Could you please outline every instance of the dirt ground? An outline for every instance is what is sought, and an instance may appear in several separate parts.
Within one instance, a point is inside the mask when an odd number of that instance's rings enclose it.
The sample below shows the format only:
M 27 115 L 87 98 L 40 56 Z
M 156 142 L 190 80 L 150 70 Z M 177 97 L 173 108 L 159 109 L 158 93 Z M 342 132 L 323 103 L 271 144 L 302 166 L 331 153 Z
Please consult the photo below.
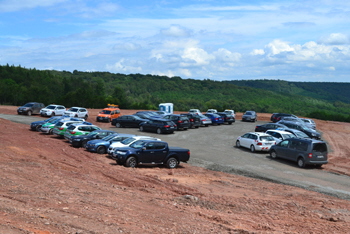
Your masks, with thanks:
M 350 201 L 341 199 L 294 187 L 272 183 L 252 178 L 212 171 L 182 163 L 180 168 L 171 170 L 161 167 L 126 168 L 115 164 L 112 160 L 104 156 L 88 152 L 80 148 L 74 148 L 62 139 L 30 131 L 28 125 L 15 123 L 0 118 L 0 234 L 14 234 L 33 233 L 37 234 L 66 233 L 99 233 L 104 234 L 127 233 L 344 233 L 350 232 Z M 328 164 L 323 166 L 324 170 L 350 175 L 349 145 L 350 133 L 350 123 L 345 123 L 316 120 L 317 128 L 323 133 L 323 137 L 331 147 Z M 16 107 L 0 106 L 0 114 L 16 114 Z M 91 114 L 88 121 L 94 122 L 98 110 L 89 110 Z M 259 114 L 259 120 L 268 120 L 272 114 Z M 104 128 L 110 127 L 109 123 L 95 123 Z M 122 110 L 123 114 L 134 113 L 135 111 Z M 241 118 L 238 112 L 237 119 Z

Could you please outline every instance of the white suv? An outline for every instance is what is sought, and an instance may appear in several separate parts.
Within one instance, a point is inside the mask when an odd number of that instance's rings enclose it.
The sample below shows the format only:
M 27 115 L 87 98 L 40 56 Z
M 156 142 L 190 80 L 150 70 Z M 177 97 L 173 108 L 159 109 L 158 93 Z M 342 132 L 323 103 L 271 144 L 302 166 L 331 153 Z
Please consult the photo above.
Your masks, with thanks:
M 78 107 L 71 107 L 70 109 L 64 112 L 64 116 L 65 115 L 72 117 L 84 118 L 86 120 L 88 117 L 88 110 L 86 108 Z
M 275 145 L 276 143 L 275 139 L 270 135 L 265 133 L 257 132 L 249 132 L 237 138 L 236 143 L 236 147 L 243 147 L 247 148 L 251 150 L 251 152 L 260 151 L 269 151 L 272 145 Z
M 61 105 L 57 105 L 51 104 L 40 110 L 40 115 L 43 116 L 50 116 L 63 115 L 66 110 L 66 108 L 65 107 Z
M 217 110 L 215 109 L 208 109 L 206 113 L 217 113 Z
M 133 143 L 134 142 L 138 140 L 156 140 L 161 141 L 161 139 L 148 136 L 135 136 L 133 137 L 127 138 L 122 141 L 118 142 L 115 142 L 110 145 L 107 151 L 108 154 L 114 159 L 116 159 L 114 153 L 115 149 L 117 148 L 126 147 Z
M 198 109 L 191 109 L 190 108 L 189 113 L 196 114 L 201 114 L 201 111 Z
M 225 111 L 224 109 L 224 113 L 231 115 L 235 118 L 235 111 L 230 109 L 226 109 Z

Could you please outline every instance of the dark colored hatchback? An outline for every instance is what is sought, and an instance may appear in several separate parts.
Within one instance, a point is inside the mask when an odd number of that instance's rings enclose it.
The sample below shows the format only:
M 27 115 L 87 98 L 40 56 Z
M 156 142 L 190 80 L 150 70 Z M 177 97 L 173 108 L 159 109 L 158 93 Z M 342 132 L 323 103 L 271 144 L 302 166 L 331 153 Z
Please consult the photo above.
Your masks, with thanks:
M 177 130 L 183 129 L 181 130 L 188 130 L 186 129 L 190 128 L 190 120 L 185 116 L 177 114 L 170 114 L 162 117 L 163 119 L 168 120 L 169 120 L 175 123 L 177 127 Z
M 139 128 L 141 132 L 146 131 L 151 132 L 155 132 L 159 134 L 164 133 L 173 133 L 177 128 L 176 124 L 173 122 L 169 120 L 161 119 L 151 119 L 151 120 L 141 123 Z
M 312 139 L 292 138 L 284 140 L 277 144 L 272 146 L 270 150 L 270 154 L 271 158 L 275 159 L 277 158 L 281 158 L 297 162 L 297 165 L 302 168 L 308 165 L 314 165 L 320 167 L 324 164 L 328 164 L 328 151 L 326 143 L 323 141 Z
M 224 123 L 226 123 L 230 125 L 235 122 L 235 117 L 234 119 L 233 115 L 223 112 L 217 112 L 216 114 L 220 115 L 223 119 L 224 121 Z
M 148 121 L 148 119 L 141 118 L 140 116 L 136 115 L 125 115 L 121 116 L 112 120 L 111 125 L 118 127 L 116 128 L 125 127 L 139 127 L 140 123 Z
M 189 119 L 190 123 L 190 128 L 199 128 L 201 124 L 201 120 L 199 116 L 197 114 L 187 113 L 183 113 L 180 115 L 185 116 Z
M 274 130 L 279 129 L 283 128 L 281 129 L 288 128 L 285 125 L 276 123 L 266 123 L 268 124 L 256 125 L 255 130 L 255 132 L 266 132 L 268 130 Z

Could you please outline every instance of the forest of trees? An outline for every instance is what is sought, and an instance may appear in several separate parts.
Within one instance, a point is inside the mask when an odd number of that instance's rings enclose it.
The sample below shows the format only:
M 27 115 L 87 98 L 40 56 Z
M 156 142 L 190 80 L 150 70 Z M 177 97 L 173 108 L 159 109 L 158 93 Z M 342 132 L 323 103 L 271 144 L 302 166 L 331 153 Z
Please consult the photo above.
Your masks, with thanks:
M 88 108 L 103 108 L 109 103 L 117 104 L 123 109 L 158 109 L 158 103 L 173 102 L 175 110 L 187 111 L 191 108 L 196 108 L 204 111 L 210 108 L 221 110 L 226 109 L 233 109 L 237 112 L 252 110 L 265 113 L 284 112 L 317 118 L 350 122 L 350 95 L 348 91 L 350 87 L 350 83 L 332 83 L 290 82 L 275 80 L 255 80 L 247 82 L 239 81 L 224 81 L 185 79 L 175 77 L 135 74 L 115 74 L 106 72 L 57 71 L 29 69 L 18 66 L 5 65 L 0 67 L 0 105 L 14 105 L 19 106 L 31 101 L 42 102 L 47 105 L 53 103 L 61 104 L 67 107 L 74 106 L 80 106 Z

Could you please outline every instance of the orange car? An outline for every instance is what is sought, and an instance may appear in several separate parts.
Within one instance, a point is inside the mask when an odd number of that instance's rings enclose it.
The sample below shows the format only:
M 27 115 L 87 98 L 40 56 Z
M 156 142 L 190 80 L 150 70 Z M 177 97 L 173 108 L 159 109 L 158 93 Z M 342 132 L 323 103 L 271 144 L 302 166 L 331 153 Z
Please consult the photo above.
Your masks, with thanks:
M 108 122 L 108 123 L 113 120 L 111 119 L 117 118 L 121 115 L 120 112 L 120 108 L 119 110 L 118 105 L 110 104 L 108 104 L 108 107 L 103 109 L 104 110 L 100 111 L 96 119 L 97 122 Z

